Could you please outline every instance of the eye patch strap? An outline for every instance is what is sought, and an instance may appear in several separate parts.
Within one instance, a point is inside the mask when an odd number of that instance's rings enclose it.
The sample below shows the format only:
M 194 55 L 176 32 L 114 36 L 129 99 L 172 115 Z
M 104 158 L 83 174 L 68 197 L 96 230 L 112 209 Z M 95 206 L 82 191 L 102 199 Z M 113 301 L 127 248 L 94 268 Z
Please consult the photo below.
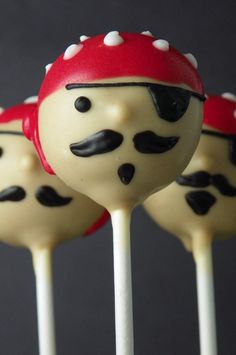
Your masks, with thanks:
M 196 97 L 201 101 L 205 101 L 206 97 L 205 96 L 190 90 L 173 86 L 164 85 L 155 83 L 145 82 L 124 82 L 104 83 L 97 83 L 93 82 L 95 83 L 72 83 L 68 84 L 65 86 L 67 90 L 70 90 L 78 88 L 91 88 L 118 87 L 137 86 L 150 88 L 151 86 L 154 87 L 159 87 L 159 89 L 163 88 L 176 89 L 180 89 L 180 90 L 189 92 L 192 96 Z
M 75 83 L 67 84 L 65 89 L 69 90 L 79 88 L 87 88 L 126 87 L 132 86 L 133 87 L 138 87 L 138 86 L 147 88 L 151 96 L 157 112 L 160 117 L 170 122 L 175 122 L 181 118 L 187 110 L 191 96 L 197 97 L 200 101 L 205 101 L 205 96 L 189 90 L 180 87 L 164 85 L 163 84 L 147 82 L 114 82 L 112 83 Z

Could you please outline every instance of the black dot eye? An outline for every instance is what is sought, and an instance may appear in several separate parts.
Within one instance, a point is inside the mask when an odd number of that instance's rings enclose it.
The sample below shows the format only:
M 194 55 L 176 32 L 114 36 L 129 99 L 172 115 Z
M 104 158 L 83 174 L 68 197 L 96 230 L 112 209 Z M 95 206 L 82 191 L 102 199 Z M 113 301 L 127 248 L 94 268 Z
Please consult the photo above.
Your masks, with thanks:
M 0 147 L 0 157 L 2 157 L 3 153 L 3 148 Z
M 77 111 L 78 111 L 83 113 L 88 111 L 91 107 L 91 102 L 87 97 L 81 96 L 82 97 L 78 97 L 75 102 L 74 105 Z
M 179 120 L 184 114 L 188 108 L 191 96 L 190 92 L 181 88 L 164 86 L 151 85 L 149 89 L 157 112 L 161 118 L 170 122 L 175 122 Z

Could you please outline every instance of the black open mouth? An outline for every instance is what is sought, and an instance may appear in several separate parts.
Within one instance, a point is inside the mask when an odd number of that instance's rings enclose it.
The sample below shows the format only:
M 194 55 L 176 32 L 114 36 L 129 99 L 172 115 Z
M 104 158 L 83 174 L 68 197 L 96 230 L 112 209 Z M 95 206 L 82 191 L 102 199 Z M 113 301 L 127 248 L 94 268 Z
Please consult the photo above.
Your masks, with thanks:
M 129 163 L 124 163 L 126 164 L 122 164 L 118 169 L 118 175 L 121 181 L 124 185 L 128 185 L 131 181 L 133 178 L 135 173 L 135 169 L 134 165 L 133 165 Z
M 217 200 L 210 192 L 203 190 L 197 190 L 199 191 L 194 191 L 188 192 L 185 196 L 186 201 L 193 211 L 194 212 L 198 215 L 205 215 L 209 212 L 210 208 L 214 205 Z

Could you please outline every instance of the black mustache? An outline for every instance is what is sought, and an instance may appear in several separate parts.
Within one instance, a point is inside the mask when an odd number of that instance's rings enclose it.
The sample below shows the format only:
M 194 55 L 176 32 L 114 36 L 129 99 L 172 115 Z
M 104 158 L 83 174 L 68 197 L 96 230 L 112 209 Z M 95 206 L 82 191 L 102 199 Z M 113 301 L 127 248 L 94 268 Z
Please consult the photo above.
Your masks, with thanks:
M 58 207 L 68 205 L 72 200 L 72 198 L 70 197 L 63 197 L 59 195 L 56 191 L 56 190 L 49 186 L 42 186 L 40 187 L 39 187 L 35 195 L 35 196 L 39 203 L 45 206 L 50 207 Z
M 6 188 L 0 192 L 0 202 L 10 201 L 17 202 L 22 200 L 26 197 L 26 193 L 24 189 L 19 186 L 11 186 L 7 188 Z
M 135 135 L 133 139 L 136 150 L 142 153 L 147 154 L 158 154 L 163 153 L 173 148 L 177 143 L 179 139 L 179 137 L 172 136 L 168 137 L 163 137 L 158 135 L 151 131 L 145 131 L 139 133 Z
M 107 129 L 98 132 L 79 142 L 78 143 L 74 143 L 70 145 L 70 149 L 73 154 L 80 157 L 89 157 L 94 155 L 101 154 L 113 151 L 114 150 L 120 146 L 123 141 L 123 135 L 117 132 Z
M 211 207 L 215 204 L 216 200 L 216 199 L 212 194 L 207 191 L 201 190 L 197 191 L 194 191 L 188 192 L 185 196 L 186 201 L 191 208 L 195 214 L 200 215 L 202 216 L 207 214 Z
M 63 197 L 59 195 L 56 191 L 56 190 L 51 187 L 47 186 L 43 186 L 39 187 L 35 195 L 35 196 L 39 203 L 45 206 L 50 207 L 56 207 L 68 205 L 72 200 L 72 198 L 70 197 Z M 10 186 L 0 192 L 0 202 L 10 201 L 17 202 L 21 201 L 26 197 L 26 193 L 24 189 L 22 187 L 18 186 Z
M 210 186 L 211 185 L 218 189 L 221 194 L 227 196 L 231 197 L 235 197 L 236 195 L 236 188 L 229 183 L 228 179 L 224 176 L 220 174 L 218 174 L 212 175 L 204 171 L 200 171 L 190 175 L 183 175 L 177 178 L 176 181 L 179 185 L 186 186 L 201 188 Z
M 123 135 L 117 132 L 108 129 L 100 131 L 81 141 L 77 143 L 73 143 L 70 145 L 70 149 L 73 154 L 77 156 L 84 157 L 89 157 L 97 154 L 101 154 L 113 151 L 121 145 L 124 139 Z M 133 140 L 135 148 L 138 151 L 145 154 L 158 154 L 163 153 L 173 148 L 177 144 L 179 137 L 172 136 L 170 137 L 163 137 L 159 136 L 151 131 L 146 131 L 138 133 L 134 136 Z

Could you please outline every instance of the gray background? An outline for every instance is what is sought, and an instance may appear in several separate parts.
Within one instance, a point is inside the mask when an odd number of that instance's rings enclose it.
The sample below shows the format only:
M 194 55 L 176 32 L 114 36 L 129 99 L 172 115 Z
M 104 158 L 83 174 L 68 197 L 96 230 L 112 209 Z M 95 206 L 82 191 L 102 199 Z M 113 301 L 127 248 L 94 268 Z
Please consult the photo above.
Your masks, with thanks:
M 112 30 L 135 31 L 151 30 L 157 37 L 166 39 L 181 51 L 195 53 L 200 65 L 199 69 L 206 86 L 207 92 L 218 93 L 225 91 L 235 92 L 236 56 L 235 43 L 236 1 L 206 1 L 200 0 L 164 1 L 102 0 L 72 1 L 0 0 L 0 105 L 7 107 L 21 101 L 36 92 L 44 75 L 44 65 L 54 60 L 69 44 L 77 42 L 81 34 L 94 35 Z M 136 355 L 151 355 L 155 354 L 172 355 L 199 355 L 197 311 L 194 266 L 191 256 L 187 254 L 177 240 L 159 229 L 140 208 L 134 212 L 132 224 L 132 243 L 135 339 Z M 59 355 L 114 355 L 113 273 L 112 264 L 112 233 L 110 224 L 87 240 L 78 239 L 56 250 L 54 259 L 56 324 Z M 29 252 L 2 245 L 0 251 L 0 355 L 28 355 L 37 354 L 37 338 L 34 278 Z M 236 355 L 236 239 L 214 244 L 216 303 L 220 355 Z

